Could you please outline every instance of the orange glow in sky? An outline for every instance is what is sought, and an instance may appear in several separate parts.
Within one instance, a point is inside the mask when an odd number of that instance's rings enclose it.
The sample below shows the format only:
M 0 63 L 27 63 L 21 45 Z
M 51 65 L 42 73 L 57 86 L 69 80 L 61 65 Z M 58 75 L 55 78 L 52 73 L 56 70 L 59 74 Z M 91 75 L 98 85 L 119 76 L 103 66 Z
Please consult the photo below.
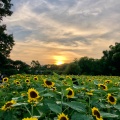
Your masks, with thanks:
M 56 65 L 60 65 L 63 64 L 63 61 L 58 61 L 57 60 Z
M 55 61 L 56 66 L 57 65 L 61 65 L 61 64 L 65 63 L 66 59 L 64 56 L 54 56 L 53 58 Z

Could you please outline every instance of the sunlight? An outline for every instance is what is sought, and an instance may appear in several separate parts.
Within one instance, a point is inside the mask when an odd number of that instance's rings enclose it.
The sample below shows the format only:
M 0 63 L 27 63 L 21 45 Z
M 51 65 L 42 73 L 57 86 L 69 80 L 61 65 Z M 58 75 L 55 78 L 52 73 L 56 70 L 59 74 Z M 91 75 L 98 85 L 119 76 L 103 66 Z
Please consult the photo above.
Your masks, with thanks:
M 60 65 L 63 64 L 63 61 L 58 61 L 57 60 L 56 65 Z
M 64 56 L 54 56 L 55 64 L 58 65 L 64 64 L 64 63 L 66 59 Z

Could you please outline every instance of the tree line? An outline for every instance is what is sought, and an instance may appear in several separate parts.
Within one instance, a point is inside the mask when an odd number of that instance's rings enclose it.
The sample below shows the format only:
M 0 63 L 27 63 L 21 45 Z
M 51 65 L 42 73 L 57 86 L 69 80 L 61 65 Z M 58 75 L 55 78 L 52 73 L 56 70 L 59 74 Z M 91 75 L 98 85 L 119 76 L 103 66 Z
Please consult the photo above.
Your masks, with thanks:
M 53 64 L 51 66 L 50 64 L 42 65 L 37 60 L 33 60 L 31 61 L 31 65 L 29 65 L 26 63 L 20 60 L 15 60 L 10 59 L 10 54 L 12 49 L 15 44 L 15 42 L 12 34 L 7 34 L 6 31 L 6 25 L 2 24 L 1 24 L 3 20 L 3 17 L 10 16 L 12 15 L 11 6 L 12 8 L 11 0 L 0 0 L 0 72 L 9 76 L 9 75 L 18 74 L 48 74 L 53 74 L 53 72 L 55 72 L 59 74 L 65 74 L 84 75 L 120 75 L 120 43 L 115 43 L 115 45 L 111 45 L 109 46 L 109 50 L 104 50 L 103 52 L 103 56 L 99 59 L 90 58 L 86 56 L 79 59 L 72 60 L 74 61 L 70 63 L 66 63 L 58 66 Z

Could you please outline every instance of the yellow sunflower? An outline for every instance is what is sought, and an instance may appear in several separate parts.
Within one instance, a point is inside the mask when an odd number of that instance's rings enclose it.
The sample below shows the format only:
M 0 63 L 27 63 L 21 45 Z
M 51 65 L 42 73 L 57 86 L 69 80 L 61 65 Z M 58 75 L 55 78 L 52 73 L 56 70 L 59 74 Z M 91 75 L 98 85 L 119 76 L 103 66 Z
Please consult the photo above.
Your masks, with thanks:
M 31 80 L 27 79 L 24 81 L 28 84 L 31 82 L 29 81 Z
M 111 83 L 113 81 L 109 80 L 105 80 L 105 83 Z
M 24 120 L 37 120 L 39 119 L 34 117 L 28 118 L 29 117 L 21 119 Z
M 4 106 L 2 106 L 1 110 L 6 111 L 7 109 L 11 109 L 13 104 L 15 104 L 17 103 L 13 100 L 6 102 Z
M 74 93 L 73 89 L 69 88 L 65 89 L 68 91 L 67 96 L 66 94 L 67 98 L 73 98 L 74 97 Z
M 20 82 L 16 80 L 15 83 L 16 85 L 20 85 Z
M 36 77 L 35 75 L 34 80 L 37 81 L 38 79 L 37 75 Z
M 8 82 L 8 78 L 6 77 L 4 78 L 3 78 L 2 82 Z
M 69 120 L 68 116 L 63 113 L 62 113 L 58 115 L 58 119 L 56 120 Z
M 55 91 L 57 90 L 56 87 L 52 87 L 52 90 Z
M 44 86 L 50 88 L 54 87 L 55 83 L 51 81 L 45 80 L 43 80 L 44 84 Z
M 98 108 L 94 107 L 92 109 L 92 114 L 95 118 L 96 116 L 96 120 L 103 120 L 102 116 L 101 116 L 99 111 Z
M 92 96 L 93 96 L 93 93 L 91 92 L 86 92 L 87 95 Z
M 116 105 L 116 101 L 117 101 L 115 97 L 114 97 L 109 93 L 108 92 L 107 99 L 109 103 L 114 105 L 115 103 Z
M 98 84 L 99 88 L 102 88 L 104 90 L 108 90 L 107 86 L 103 84 Z
M 0 88 L 5 88 L 5 86 L 4 85 L 0 85 Z
M 35 88 L 30 88 L 27 93 L 28 95 L 28 102 L 30 102 L 35 101 L 35 103 L 38 99 L 39 97 L 40 99 L 39 92 L 34 89 Z
M 22 98 L 23 97 L 26 96 L 26 93 L 21 93 Z

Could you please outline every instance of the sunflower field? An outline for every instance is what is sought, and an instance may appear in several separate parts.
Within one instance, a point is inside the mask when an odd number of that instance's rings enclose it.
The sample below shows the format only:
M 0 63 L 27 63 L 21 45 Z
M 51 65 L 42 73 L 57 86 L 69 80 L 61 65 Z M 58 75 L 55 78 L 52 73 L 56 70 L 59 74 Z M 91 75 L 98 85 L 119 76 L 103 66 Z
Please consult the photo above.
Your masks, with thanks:
M 11 76 L 8 79 L 7 77 L 3 78 L 2 83 L 1 85 L 0 83 L 0 120 L 120 120 L 120 77 L 118 76 L 86 76 L 80 75 L 82 76 L 68 75 L 59 75 L 55 73 L 52 75 L 33 75 L 19 74 Z

